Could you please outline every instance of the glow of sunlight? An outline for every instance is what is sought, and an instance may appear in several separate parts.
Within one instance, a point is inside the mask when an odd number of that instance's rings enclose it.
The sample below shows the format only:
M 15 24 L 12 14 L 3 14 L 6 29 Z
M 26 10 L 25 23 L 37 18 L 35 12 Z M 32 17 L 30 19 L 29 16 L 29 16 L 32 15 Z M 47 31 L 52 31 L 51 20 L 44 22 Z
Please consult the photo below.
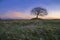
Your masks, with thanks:
M 1 18 L 11 18 L 15 19 L 16 18 L 21 19 L 21 18 L 25 19 L 29 19 L 33 17 L 33 16 L 28 15 L 21 12 L 9 12 L 4 15 L 0 15 Z
M 19 19 L 29 19 L 37 17 L 36 16 L 28 14 L 30 15 L 26 14 L 28 13 L 16 12 L 7 12 L 6 14 L 0 15 L 1 18 L 6 18 Z M 47 16 L 39 16 L 39 18 L 46 19 L 60 19 L 60 15 L 59 14 L 60 12 L 49 12 Z M 58 13 L 58 14 L 57 15 L 57 13 Z

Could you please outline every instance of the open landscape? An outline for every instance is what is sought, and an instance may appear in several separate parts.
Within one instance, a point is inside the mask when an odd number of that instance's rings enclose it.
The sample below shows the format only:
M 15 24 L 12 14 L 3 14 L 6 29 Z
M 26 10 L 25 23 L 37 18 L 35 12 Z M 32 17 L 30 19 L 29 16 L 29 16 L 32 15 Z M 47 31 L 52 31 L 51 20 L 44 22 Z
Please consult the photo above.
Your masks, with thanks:
M 42 19 L 40 20 L 0 20 L 0 39 L 3 40 L 60 40 L 60 20 L 48 20 Z
M 60 0 L 0 0 L 0 40 L 60 40 Z

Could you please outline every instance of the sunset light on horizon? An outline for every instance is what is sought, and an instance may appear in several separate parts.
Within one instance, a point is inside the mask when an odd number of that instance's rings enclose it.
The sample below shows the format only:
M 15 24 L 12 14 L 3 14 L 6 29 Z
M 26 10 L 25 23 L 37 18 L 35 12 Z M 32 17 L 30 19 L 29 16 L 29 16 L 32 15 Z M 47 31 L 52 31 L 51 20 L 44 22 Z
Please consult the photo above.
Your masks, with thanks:
M 10 19 L 8 18 L 13 19 L 28 19 L 35 18 L 35 16 L 33 15 L 31 15 L 31 10 L 36 7 L 41 7 L 46 9 L 48 13 L 48 15 L 44 16 L 39 16 L 39 18 L 46 19 L 60 19 L 60 0 L 0 0 L 0 18 L 5 19 Z

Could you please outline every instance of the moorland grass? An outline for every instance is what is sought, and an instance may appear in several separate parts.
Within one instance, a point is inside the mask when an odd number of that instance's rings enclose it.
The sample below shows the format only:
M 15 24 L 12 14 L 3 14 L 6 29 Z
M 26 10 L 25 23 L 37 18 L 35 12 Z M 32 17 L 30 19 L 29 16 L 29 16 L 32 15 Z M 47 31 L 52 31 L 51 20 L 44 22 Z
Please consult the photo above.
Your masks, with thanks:
M 58 20 L 2 20 L 4 21 L 0 21 L 0 40 L 60 40 L 60 21 Z M 33 26 L 33 28 L 30 26 L 31 25 Z M 25 26 L 29 26 L 28 28 Z M 22 27 L 24 26 L 27 28 Z M 36 26 L 36 27 L 35 28 L 35 26 Z

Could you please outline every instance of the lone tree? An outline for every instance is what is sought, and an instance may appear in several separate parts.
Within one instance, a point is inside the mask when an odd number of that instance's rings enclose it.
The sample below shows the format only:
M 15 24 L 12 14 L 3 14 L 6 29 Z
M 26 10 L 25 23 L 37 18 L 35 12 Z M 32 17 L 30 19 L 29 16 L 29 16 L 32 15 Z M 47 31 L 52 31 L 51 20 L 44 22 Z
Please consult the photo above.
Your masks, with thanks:
M 33 8 L 31 11 L 32 14 L 37 16 L 35 17 L 38 18 L 38 16 L 44 16 L 48 14 L 46 9 L 39 7 L 35 7 L 37 8 Z

